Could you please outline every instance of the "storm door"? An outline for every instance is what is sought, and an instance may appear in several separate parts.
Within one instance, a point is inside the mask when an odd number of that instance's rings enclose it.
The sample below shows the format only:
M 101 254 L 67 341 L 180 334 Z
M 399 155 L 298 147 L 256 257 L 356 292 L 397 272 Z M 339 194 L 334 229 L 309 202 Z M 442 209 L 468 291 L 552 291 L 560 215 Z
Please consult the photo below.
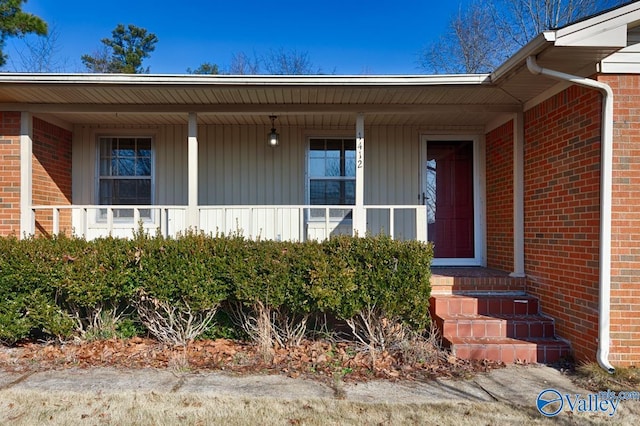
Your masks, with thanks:
M 474 207 L 474 145 L 472 140 L 428 140 L 426 144 L 426 159 L 423 171 L 423 202 L 427 205 L 428 240 L 434 242 L 434 258 L 439 259 L 472 259 L 476 257 L 474 235 L 475 212 Z

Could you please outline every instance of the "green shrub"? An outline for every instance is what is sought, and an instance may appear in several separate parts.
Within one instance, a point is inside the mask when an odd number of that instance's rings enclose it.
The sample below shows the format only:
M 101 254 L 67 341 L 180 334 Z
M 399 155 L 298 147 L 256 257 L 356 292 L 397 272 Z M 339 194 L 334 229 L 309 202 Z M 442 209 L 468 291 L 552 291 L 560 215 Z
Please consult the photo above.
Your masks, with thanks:
M 41 334 L 62 338 L 70 337 L 75 329 L 88 339 L 139 335 L 141 321 L 155 336 L 168 326 L 171 339 L 188 340 L 201 334 L 210 335 L 239 336 L 242 332 L 222 322 L 217 331 L 211 330 L 218 307 L 222 304 L 244 322 L 244 332 L 264 326 L 269 336 L 285 346 L 300 339 L 310 315 L 326 314 L 349 321 L 374 313 L 380 319 L 397 321 L 417 332 L 428 326 L 429 273 L 432 251 L 431 245 L 414 242 L 398 242 L 384 236 L 362 238 L 336 237 L 322 243 L 311 241 L 303 243 L 247 240 L 238 235 L 210 237 L 192 232 L 174 239 L 147 236 L 140 233 L 132 240 L 106 238 L 89 241 L 65 237 L 24 239 L 0 238 L 0 332 L 0 341 L 11 342 Z
M 62 237 L 58 241 L 57 251 L 64 250 L 61 259 L 64 275 L 57 283 L 59 305 L 68 312 L 76 321 L 77 330 L 82 334 L 88 333 L 91 339 L 115 337 L 117 328 L 120 321 L 132 315 L 130 301 L 135 289 L 135 283 L 132 277 L 132 241 L 107 237 L 88 242 L 78 238 L 70 239 Z
M 71 335 L 73 328 L 73 322 L 69 317 L 57 304 L 57 284 L 64 274 L 60 263 L 61 255 L 55 248 L 55 242 L 42 238 L 20 240 L 11 237 L 0 239 L 0 292 L 3 296 L 0 306 L 0 340 L 10 343 L 29 337 L 50 337 L 65 338 Z
M 328 264 L 318 268 L 318 261 L 314 273 L 322 277 L 314 290 L 319 306 L 329 306 L 339 318 L 346 319 L 352 318 L 365 308 L 375 306 L 391 317 L 398 317 L 413 329 L 425 329 L 429 322 L 428 303 L 430 292 L 430 265 L 433 253 L 431 245 L 413 241 L 401 242 L 384 235 L 375 237 L 357 238 L 338 236 L 323 243 L 328 259 Z
M 184 344 L 205 332 L 211 325 L 220 303 L 227 298 L 229 281 L 226 254 L 228 238 L 210 238 L 200 234 L 190 232 L 176 239 L 166 239 L 159 236 L 152 238 L 141 236 L 134 241 L 132 276 L 136 286 L 136 294 L 133 302 L 141 320 L 154 336 L 168 343 L 177 344 Z

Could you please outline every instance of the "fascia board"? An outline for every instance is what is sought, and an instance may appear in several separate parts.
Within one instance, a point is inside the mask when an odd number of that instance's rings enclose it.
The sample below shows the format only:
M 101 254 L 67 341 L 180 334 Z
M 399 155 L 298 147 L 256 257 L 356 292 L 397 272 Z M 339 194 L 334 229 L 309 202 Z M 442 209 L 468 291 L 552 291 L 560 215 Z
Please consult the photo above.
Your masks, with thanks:
M 241 76 L 225 75 L 221 76 L 159 75 L 148 74 L 142 75 L 108 74 L 34 74 L 0 73 L 0 84 L 49 84 L 126 85 L 141 85 L 196 86 L 200 85 L 223 86 L 392 86 L 463 85 L 490 84 L 489 74 L 435 75 L 360 76 L 273 76 L 269 75 L 251 76 Z
M 640 2 L 636 2 L 631 4 L 615 9 L 556 30 L 556 46 L 582 46 L 605 47 L 625 47 L 627 44 L 627 27 L 640 21 Z

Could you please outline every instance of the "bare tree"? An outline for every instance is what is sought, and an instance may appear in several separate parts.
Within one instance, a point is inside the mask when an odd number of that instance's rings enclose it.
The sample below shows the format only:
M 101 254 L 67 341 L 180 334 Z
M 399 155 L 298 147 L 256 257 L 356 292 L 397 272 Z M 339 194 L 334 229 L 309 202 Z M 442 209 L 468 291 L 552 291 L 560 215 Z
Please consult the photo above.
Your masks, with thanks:
M 319 68 L 316 70 L 309 57 L 308 52 L 304 51 L 290 50 L 286 50 L 282 49 L 272 49 L 262 56 L 255 53 L 251 56 L 243 52 L 236 53 L 232 56 L 232 60 L 227 73 L 235 75 L 254 75 L 261 74 L 284 75 L 293 75 L 316 74 L 322 73 Z
M 24 47 L 20 49 L 16 47 L 17 61 L 11 61 L 15 70 L 21 72 L 64 72 L 67 68 L 67 58 L 60 58 L 59 29 L 55 24 L 49 26 L 49 30 L 47 34 L 39 37 L 28 37 L 23 40 Z
M 485 72 L 492 69 L 496 63 L 500 63 L 505 52 L 497 46 L 491 10 L 479 1 L 471 4 L 467 9 L 460 9 L 457 14 L 452 17 L 448 27 L 448 31 L 435 42 L 427 46 L 419 57 L 419 67 L 438 74 L 477 73 Z
M 442 37 L 426 46 L 418 58 L 418 67 L 428 72 L 441 73 L 479 73 L 492 71 L 517 50 L 543 31 L 560 27 L 603 10 L 626 3 L 625 0 L 476 0 L 465 10 L 461 10 L 451 18 L 448 31 Z
M 245 52 L 240 52 L 233 54 L 231 64 L 228 71 L 228 74 L 237 75 L 253 75 L 260 74 L 260 62 L 257 56 L 254 54 L 253 58 L 250 58 Z
M 263 57 L 262 61 L 268 74 L 283 75 L 294 75 L 315 74 L 319 74 L 321 70 L 315 70 L 307 51 L 303 52 L 295 50 L 286 51 L 282 48 L 277 50 L 271 50 L 265 55 Z
M 114 72 L 112 64 L 111 52 L 109 48 L 105 45 L 101 45 L 95 49 L 91 55 L 85 55 L 88 57 L 90 56 L 92 62 L 90 68 L 85 63 L 85 65 L 90 72 L 97 73 L 109 73 Z

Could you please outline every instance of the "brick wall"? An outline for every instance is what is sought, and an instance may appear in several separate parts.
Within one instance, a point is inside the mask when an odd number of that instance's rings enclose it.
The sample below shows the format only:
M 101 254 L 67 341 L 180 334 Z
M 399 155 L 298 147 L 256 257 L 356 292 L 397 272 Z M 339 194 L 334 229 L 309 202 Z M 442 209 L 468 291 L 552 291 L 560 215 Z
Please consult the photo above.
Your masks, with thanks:
M 487 267 L 512 272 L 514 264 L 513 249 L 513 121 L 510 121 L 486 134 L 486 174 L 487 220 Z
M 599 252 L 599 207 L 601 95 L 595 90 L 573 86 L 525 112 L 525 268 L 528 291 L 541 299 L 541 310 L 555 318 L 558 335 L 571 341 L 576 360 L 594 360 L 597 348 L 598 326 Z
M 610 85 L 614 92 L 614 134 L 613 157 L 612 226 L 611 314 L 611 362 L 615 365 L 640 365 L 640 359 L 640 76 L 626 75 L 604 75 L 597 78 Z
M 71 205 L 71 132 L 36 118 L 33 119 L 33 144 L 32 151 L 33 185 L 32 200 L 34 205 Z M 21 114 L 17 112 L 0 112 L 0 236 L 19 235 L 20 231 L 20 126 Z M 36 234 L 50 234 L 52 230 L 52 212 L 36 213 Z M 69 211 L 60 214 L 60 231 L 71 231 L 71 217 Z
M 34 117 L 33 124 L 33 205 L 71 205 L 71 170 L 72 162 L 71 155 L 72 133 L 69 131 Z M 36 234 L 50 235 L 53 229 L 51 211 L 36 211 Z M 71 233 L 71 215 L 69 210 L 62 210 L 60 214 L 60 232 Z
M 0 112 L 0 236 L 17 235 L 20 233 L 20 123 L 21 114 L 14 112 Z

